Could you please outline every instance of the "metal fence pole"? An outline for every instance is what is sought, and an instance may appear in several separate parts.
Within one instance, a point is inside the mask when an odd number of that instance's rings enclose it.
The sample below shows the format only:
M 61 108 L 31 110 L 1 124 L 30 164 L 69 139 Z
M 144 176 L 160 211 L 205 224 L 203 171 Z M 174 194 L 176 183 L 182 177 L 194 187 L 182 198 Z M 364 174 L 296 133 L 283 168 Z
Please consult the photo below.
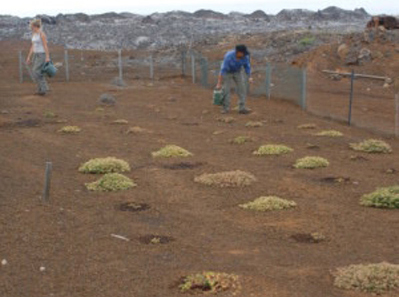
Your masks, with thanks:
M 351 75 L 351 80 L 350 95 L 349 106 L 348 121 L 348 125 L 350 126 L 352 122 L 352 108 L 354 92 L 354 86 L 355 72 L 356 71 L 352 70 Z
M 19 79 L 20 83 L 23 83 L 23 64 L 22 51 L 19 51 Z
M 266 93 L 267 99 L 271 99 L 271 90 L 272 72 L 272 67 L 270 63 L 268 62 L 266 65 L 266 82 L 265 80 L 266 88 Z
M 123 80 L 123 71 L 122 67 L 123 69 L 122 60 L 122 51 L 120 48 L 118 51 L 118 60 L 119 76 L 119 81 L 122 82 Z
M 185 77 L 186 75 L 186 66 L 187 68 L 186 63 L 187 53 L 186 51 L 182 51 L 182 76 Z
M 150 79 L 153 80 L 154 80 L 154 62 L 152 54 L 150 57 Z
M 195 84 L 196 82 L 196 61 L 195 56 L 192 52 L 191 57 L 191 62 L 192 78 L 192 83 Z
M 43 194 L 42 199 L 43 202 L 47 203 L 49 202 L 50 194 L 51 177 L 52 173 L 52 163 L 50 162 L 46 162 L 45 177 L 45 182 Z
M 69 72 L 69 60 L 68 51 L 66 48 L 64 51 L 64 58 L 65 70 L 66 80 L 68 83 L 70 79 Z
M 302 109 L 305 110 L 307 109 L 307 69 L 305 68 L 304 67 L 301 71 L 301 99 L 300 104 Z
M 208 62 L 206 58 L 202 58 L 201 61 L 201 72 L 202 74 L 201 79 L 201 83 L 203 87 L 207 87 L 208 85 Z

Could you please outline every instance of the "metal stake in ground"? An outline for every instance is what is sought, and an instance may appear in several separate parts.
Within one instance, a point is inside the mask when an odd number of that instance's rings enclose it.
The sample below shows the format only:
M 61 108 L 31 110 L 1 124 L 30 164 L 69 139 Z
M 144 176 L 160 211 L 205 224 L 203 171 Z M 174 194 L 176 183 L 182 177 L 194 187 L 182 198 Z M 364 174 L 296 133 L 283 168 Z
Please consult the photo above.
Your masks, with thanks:
M 351 85 L 350 94 L 349 109 L 348 120 L 348 124 L 350 127 L 352 120 L 352 108 L 354 92 L 354 88 L 355 72 L 356 71 L 352 70 L 351 75 Z
M 64 51 L 64 59 L 65 69 L 66 81 L 69 82 L 69 62 L 68 51 L 66 48 Z
M 45 177 L 45 181 L 43 194 L 42 199 L 43 202 L 47 203 L 49 202 L 50 194 L 51 177 L 52 173 L 52 162 L 46 162 Z
M 23 64 L 22 55 L 22 51 L 19 51 L 19 75 L 20 83 L 23 83 Z
M 122 61 L 122 51 L 120 48 L 118 51 L 118 60 L 119 76 L 119 81 L 122 82 L 123 82 L 123 73 L 122 66 L 123 68 Z

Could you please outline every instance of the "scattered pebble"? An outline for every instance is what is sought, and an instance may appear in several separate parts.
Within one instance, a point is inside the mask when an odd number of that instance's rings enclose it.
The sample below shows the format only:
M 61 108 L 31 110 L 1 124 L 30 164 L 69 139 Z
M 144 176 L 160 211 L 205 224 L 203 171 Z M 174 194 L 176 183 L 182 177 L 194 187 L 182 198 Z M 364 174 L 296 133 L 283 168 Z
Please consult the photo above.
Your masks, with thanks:
M 39 270 L 41 271 L 39 272 L 43 272 L 47 269 L 43 266 L 41 266 Z
M 8 263 L 6 259 L 3 259 L 1 262 L 2 266 L 4 266 L 8 264 Z

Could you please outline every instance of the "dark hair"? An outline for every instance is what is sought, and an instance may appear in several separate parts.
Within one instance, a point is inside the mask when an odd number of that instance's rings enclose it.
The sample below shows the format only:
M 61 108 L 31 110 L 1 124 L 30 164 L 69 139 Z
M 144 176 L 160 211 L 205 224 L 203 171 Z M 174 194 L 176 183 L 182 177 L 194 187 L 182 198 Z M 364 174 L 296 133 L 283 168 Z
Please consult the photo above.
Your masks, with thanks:
M 239 52 L 243 53 L 246 56 L 250 55 L 250 53 L 247 48 L 246 45 L 241 44 L 236 46 L 236 51 Z

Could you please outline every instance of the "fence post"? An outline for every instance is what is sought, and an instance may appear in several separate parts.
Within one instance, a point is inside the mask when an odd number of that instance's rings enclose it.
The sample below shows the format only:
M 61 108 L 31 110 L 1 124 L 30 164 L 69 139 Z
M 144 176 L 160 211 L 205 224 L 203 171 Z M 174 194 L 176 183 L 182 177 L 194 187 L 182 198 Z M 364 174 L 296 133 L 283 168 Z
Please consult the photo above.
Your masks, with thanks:
M 302 109 L 305 110 L 307 109 L 307 69 L 305 68 L 304 67 L 301 71 L 301 99 L 300 104 Z
M 266 93 L 267 99 L 271 99 L 271 91 L 272 67 L 270 63 L 268 62 L 267 61 L 266 68 L 266 82 L 265 80 L 266 86 Z
M 22 55 L 22 51 L 19 51 L 19 79 L 20 83 L 23 83 L 23 64 Z
M 184 49 L 182 52 L 182 76 L 185 77 L 186 75 L 186 61 L 187 53 Z
M 150 57 L 150 79 L 153 80 L 154 80 L 154 62 L 152 54 Z
M 123 71 L 122 67 L 123 69 L 122 62 L 122 51 L 120 48 L 118 51 L 118 60 L 119 76 L 119 81 L 122 82 L 123 82 Z
M 191 62 L 192 78 L 192 83 L 195 84 L 196 82 L 196 64 L 195 57 L 194 53 L 191 53 Z
M 43 194 L 42 199 L 43 202 L 47 203 L 49 202 L 50 194 L 51 177 L 52 173 L 52 163 L 50 162 L 46 162 L 45 177 L 45 181 Z
M 398 137 L 399 137 L 399 77 L 397 77 L 394 82 L 395 101 L 395 136 Z
M 208 63 L 207 58 L 202 58 L 201 61 L 201 70 L 202 74 L 201 79 L 201 83 L 203 87 L 207 87 L 208 85 Z
M 69 60 L 68 51 L 66 48 L 64 51 L 64 60 L 65 68 L 66 80 L 68 83 L 70 79 L 69 74 Z
M 354 86 L 355 72 L 352 68 L 351 77 L 350 95 L 349 106 L 348 123 L 349 126 L 351 126 L 352 118 L 352 108 L 354 92 Z

